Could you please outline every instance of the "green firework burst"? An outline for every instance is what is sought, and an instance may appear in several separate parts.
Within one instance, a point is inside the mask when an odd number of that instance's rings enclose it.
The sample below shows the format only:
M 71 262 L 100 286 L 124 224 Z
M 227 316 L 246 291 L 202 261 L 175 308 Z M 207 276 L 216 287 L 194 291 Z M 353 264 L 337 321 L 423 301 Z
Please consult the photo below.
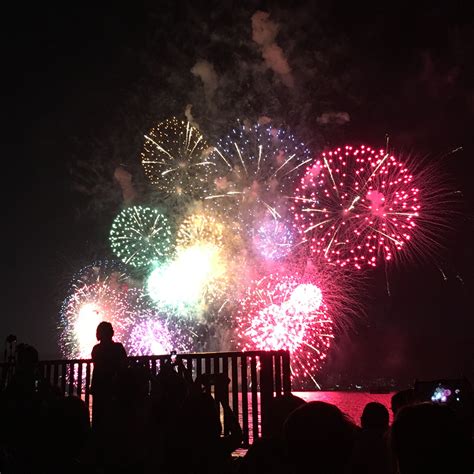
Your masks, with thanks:
M 134 206 L 122 210 L 114 220 L 112 226 L 110 233 L 110 241 L 112 250 L 116 256 L 126 263 L 138 268 L 147 266 L 153 262 L 161 260 L 165 257 L 167 257 L 172 249 L 171 231 L 168 219 L 157 210 L 152 208 L 139 206 Z

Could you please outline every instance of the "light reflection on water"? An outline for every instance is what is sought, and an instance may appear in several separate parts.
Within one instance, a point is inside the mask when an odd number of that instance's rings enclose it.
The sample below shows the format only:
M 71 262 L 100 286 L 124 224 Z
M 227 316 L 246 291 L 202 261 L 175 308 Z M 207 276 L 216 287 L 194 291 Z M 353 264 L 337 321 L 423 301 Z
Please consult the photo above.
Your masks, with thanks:
M 377 393 L 361 392 L 327 391 L 312 391 L 310 392 L 293 392 L 293 394 L 302 398 L 306 401 L 322 401 L 336 405 L 339 409 L 351 418 L 356 424 L 360 425 L 360 420 L 363 410 L 367 403 L 372 402 L 378 402 L 382 404 L 388 409 L 390 416 L 390 422 L 392 422 L 392 414 L 390 406 L 391 398 L 394 392 L 381 394 Z
M 316 391 L 302 392 L 294 391 L 293 394 L 300 397 L 308 402 L 313 401 L 323 401 L 335 405 L 344 413 L 349 416 L 352 421 L 360 426 L 360 420 L 363 410 L 367 403 L 372 402 L 377 402 L 382 404 L 388 409 L 391 423 L 393 418 L 391 410 L 391 397 L 396 392 L 386 393 L 352 392 L 344 391 Z M 249 419 L 249 437 L 250 445 L 253 441 L 252 426 L 252 407 L 250 393 L 248 397 Z M 239 457 L 245 455 L 247 449 L 238 449 L 233 455 Z M 242 414 L 239 412 L 239 420 L 242 427 Z M 239 400 L 241 400 L 241 395 L 239 392 Z M 260 421 L 260 412 L 258 417 Z

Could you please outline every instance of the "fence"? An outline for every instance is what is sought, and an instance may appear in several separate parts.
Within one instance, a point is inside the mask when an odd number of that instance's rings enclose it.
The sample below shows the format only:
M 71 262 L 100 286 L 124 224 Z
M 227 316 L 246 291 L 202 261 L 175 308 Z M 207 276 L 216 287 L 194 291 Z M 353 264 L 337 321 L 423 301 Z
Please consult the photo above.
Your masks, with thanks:
M 225 374 L 230 378 L 229 390 L 223 394 L 227 402 L 241 423 L 243 434 L 243 446 L 248 447 L 251 442 L 266 432 L 268 419 L 267 414 L 269 402 L 274 395 L 291 393 L 290 359 L 288 351 L 250 351 L 248 352 L 229 352 L 177 354 L 178 367 L 184 367 L 194 379 L 202 374 Z M 93 367 L 91 359 L 79 359 L 75 360 L 57 360 L 43 361 L 39 363 L 41 375 L 54 386 L 59 387 L 62 393 L 81 397 L 89 407 L 91 400 L 90 385 Z M 169 355 L 156 355 L 151 356 L 133 356 L 128 358 L 130 366 L 145 368 L 151 381 L 159 371 L 162 364 L 170 359 Z M 228 421 L 223 417 L 223 432 L 228 432 Z M 8 364 L 3 364 L 3 376 L 9 368 Z M 154 384 L 149 384 L 150 392 Z M 6 380 L 5 375 L 1 380 Z

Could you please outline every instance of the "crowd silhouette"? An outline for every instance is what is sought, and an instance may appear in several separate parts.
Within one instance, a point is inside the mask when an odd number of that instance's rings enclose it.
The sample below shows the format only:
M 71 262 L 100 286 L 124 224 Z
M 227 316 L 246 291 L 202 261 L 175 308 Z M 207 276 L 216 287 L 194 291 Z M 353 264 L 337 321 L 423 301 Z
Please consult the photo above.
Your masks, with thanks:
M 473 473 L 473 435 L 472 392 L 467 396 L 463 411 L 454 409 L 447 403 L 438 404 L 418 399 L 413 389 L 401 391 L 392 397 L 393 425 L 389 426 L 389 412 L 383 405 L 373 402 L 366 405 L 358 425 L 334 405 L 323 402 L 307 402 L 292 394 L 274 397 L 267 409 L 268 423 L 263 437 L 254 441 L 245 454 L 236 453 L 242 442 L 242 430 L 228 403 L 228 386 L 230 381 L 226 374 L 203 374 L 195 379 L 179 359 L 170 358 L 162 365 L 158 374 L 152 378 L 142 366 L 130 364 L 123 346 L 113 340 L 113 329 L 109 322 L 97 326 L 97 343 L 92 352 L 94 367 L 91 386 L 93 401 L 92 424 L 88 406 L 78 397 L 68 396 L 42 378 L 38 370 L 38 353 L 31 345 L 17 345 L 14 370 L 0 392 L 0 473 L 24 474 L 37 473 L 94 473 L 234 474 L 347 474 Z M 224 434 L 220 414 L 226 418 L 226 430 Z

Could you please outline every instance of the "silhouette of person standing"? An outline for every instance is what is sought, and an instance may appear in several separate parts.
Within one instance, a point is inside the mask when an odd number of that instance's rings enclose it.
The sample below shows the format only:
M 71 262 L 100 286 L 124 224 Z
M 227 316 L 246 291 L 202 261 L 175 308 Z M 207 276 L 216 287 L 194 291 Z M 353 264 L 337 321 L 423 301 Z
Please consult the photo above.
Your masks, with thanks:
M 107 418 L 107 411 L 113 407 L 117 398 L 118 392 L 119 378 L 121 374 L 126 367 L 127 361 L 127 354 L 122 344 L 118 342 L 113 342 L 114 331 L 112 325 L 108 322 L 103 321 L 97 327 L 96 332 L 96 336 L 99 343 L 95 345 L 92 351 L 92 359 L 94 366 L 92 378 L 91 391 L 93 396 L 92 425 L 95 430 L 104 424 Z

